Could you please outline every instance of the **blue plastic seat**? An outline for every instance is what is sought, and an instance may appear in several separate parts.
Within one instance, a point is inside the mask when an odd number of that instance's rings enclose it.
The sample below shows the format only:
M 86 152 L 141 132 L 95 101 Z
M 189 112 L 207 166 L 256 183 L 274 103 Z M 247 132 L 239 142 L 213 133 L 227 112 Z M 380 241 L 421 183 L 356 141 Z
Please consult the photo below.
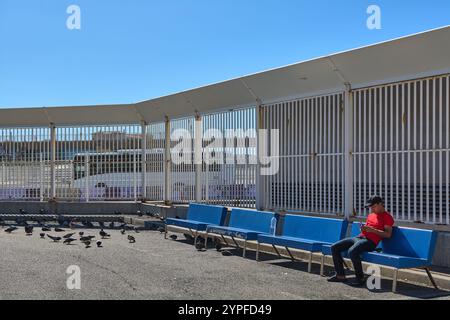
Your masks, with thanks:
M 292 259 L 294 259 L 288 248 L 292 248 L 310 252 L 310 257 L 307 270 L 311 271 L 312 255 L 313 252 L 321 252 L 323 245 L 333 243 L 343 238 L 346 232 L 348 224 L 348 220 L 326 218 L 295 215 L 286 215 L 284 218 L 284 224 L 283 231 L 281 236 L 267 235 L 259 235 L 258 238 L 257 261 L 258 260 L 259 244 L 269 244 L 273 246 L 280 246 L 286 248 Z
M 271 212 L 249 210 L 233 208 L 231 212 L 229 224 L 228 226 L 208 226 L 206 230 L 207 234 L 216 234 L 222 236 L 228 236 L 232 238 L 237 238 L 244 239 L 244 247 L 243 256 L 245 257 L 247 241 L 256 240 L 259 234 L 269 234 L 271 221 L 274 216 L 275 218 L 275 213 Z
M 195 236 L 195 243 L 198 236 L 198 232 L 205 231 L 209 225 L 222 225 L 224 224 L 227 212 L 227 207 L 209 205 L 192 203 L 189 206 L 186 220 L 180 219 L 176 219 L 170 218 L 166 219 L 166 238 L 167 236 L 167 227 L 170 226 L 180 227 L 182 228 L 189 229 L 191 233 Z

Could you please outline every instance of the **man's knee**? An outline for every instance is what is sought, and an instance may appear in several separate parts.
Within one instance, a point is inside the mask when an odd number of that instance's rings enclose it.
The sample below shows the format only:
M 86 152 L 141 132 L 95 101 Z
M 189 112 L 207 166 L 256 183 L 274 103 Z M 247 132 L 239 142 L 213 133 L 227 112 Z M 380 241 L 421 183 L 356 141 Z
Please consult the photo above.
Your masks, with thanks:
M 353 247 L 348 250 L 348 255 L 351 260 L 358 259 L 360 258 L 360 254 L 359 250 L 356 249 L 358 248 Z
M 342 250 L 341 245 L 340 247 L 339 243 L 336 243 L 332 245 L 331 248 L 331 252 L 334 254 L 340 253 Z

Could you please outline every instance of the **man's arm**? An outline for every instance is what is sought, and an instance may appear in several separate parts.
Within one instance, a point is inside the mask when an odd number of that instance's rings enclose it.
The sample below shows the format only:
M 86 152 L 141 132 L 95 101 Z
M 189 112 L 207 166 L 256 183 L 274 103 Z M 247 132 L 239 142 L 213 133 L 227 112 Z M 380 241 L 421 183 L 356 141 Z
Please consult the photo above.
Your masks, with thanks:
M 373 233 L 383 238 L 387 239 L 391 237 L 393 228 L 392 226 L 386 226 L 384 227 L 384 231 L 381 231 L 371 227 L 367 226 L 363 226 L 362 229 L 362 231 Z

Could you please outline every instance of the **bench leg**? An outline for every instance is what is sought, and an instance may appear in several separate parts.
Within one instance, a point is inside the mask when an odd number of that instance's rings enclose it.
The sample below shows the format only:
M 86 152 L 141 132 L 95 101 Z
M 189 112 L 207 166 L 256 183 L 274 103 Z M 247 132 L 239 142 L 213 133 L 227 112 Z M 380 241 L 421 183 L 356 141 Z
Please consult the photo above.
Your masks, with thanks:
M 168 231 L 167 224 L 165 224 L 165 234 L 164 238 L 167 239 Z
M 206 231 L 205 238 L 205 250 L 209 249 L 208 248 L 208 234 Z
M 275 245 L 272 245 L 273 248 L 276 253 L 279 257 L 282 257 L 280 253 Z
M 312 260 L 313 254 L 311 251 L 309 255 L 308 268 L 308 272 L 311 273 L 312 265 Z
M 234 238 L 235 237 L 231 237 L 232 240 L 237 248 L 240 249 L 240 246 L 239 245 Z
M 396 269 L 394 270 L 393 283 L 392 292 L 395 293 L 397 292 L 397 283 L 398 273 L 398 269 Z
M 243 255 L 244 259 L 246 255 L 247 240 L 244 240 Z
M 292 262 L 295 262 L 296 260 L 292 254 L 288 247 L 285 247 L 285 248 L 288 253 L 290 257 Z
M 258 240 L 257 244 L 256 255 L 256 261 L 259 262 L 259 256 L 260 244 Z
M 194 242 L 194 246 L 196 246 L 198 238 L 198 233 L 196 232 L 193 234 L 195 235 Z
M 224 245 L 228 247 L 229 245 L 224 236 L 222 234 L 221 237 L 223 241 L 223 242 L 226 244 Z
M 321 259 L 320 274 L 320 276 L 324 276 L 324 264 L 325 256 L 326 255 L 322 254 Z
M 426 267 L 427 268 L 424 268 L 427 273 L 428 276 L 432 284 L 435 288 L 435 289 L 439 290 L 439 289 L 431 273 L 430 268 Z

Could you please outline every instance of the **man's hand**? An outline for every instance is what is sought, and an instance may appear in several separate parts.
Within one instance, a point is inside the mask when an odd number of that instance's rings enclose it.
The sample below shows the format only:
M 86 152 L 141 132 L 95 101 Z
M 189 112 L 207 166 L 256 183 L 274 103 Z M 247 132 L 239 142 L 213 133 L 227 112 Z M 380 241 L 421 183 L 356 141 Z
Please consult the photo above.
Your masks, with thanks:
M 369 226 L 364 225 L 364 226 L 361 227 L 361 231 L 364 232 L 373 233 L 383 238 L 390 238 L 392 234 L 392 227 L 390 226 L 385 226 L 385 230 L 383 231 L 379 230 Z
M 364 225 L 361 227 L 361 231 L 364 232 L 375 233 L 379 230 L 377 230 L 369 226 Z

